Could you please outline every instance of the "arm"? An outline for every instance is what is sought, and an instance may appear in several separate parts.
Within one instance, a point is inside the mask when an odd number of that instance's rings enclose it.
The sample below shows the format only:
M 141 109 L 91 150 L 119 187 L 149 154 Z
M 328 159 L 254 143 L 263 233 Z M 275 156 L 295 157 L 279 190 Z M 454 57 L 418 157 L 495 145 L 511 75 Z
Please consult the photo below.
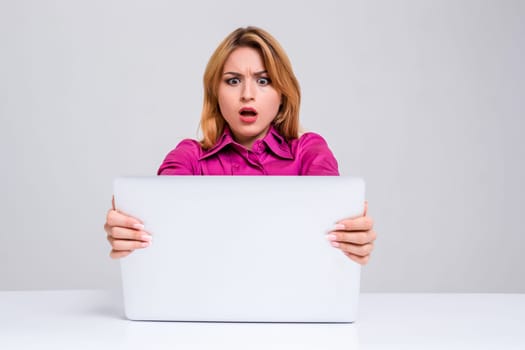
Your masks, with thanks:
M 339 174 L 337 162 L 332 152 L 329 148 L 327 142 L 320 135 L 313 133 L 307 133 L 302 135 L 298 142 L 297 148 L 297 153 L 300 158 L 301 166 L 299 175 L 307 175 L 314 176 L 318 175 L 331 176 L 338 176 Z
M 175 149 L 168 153 L 158 170 L 156 175 L 199 175 L 200 171 L 198 163 L 198 160 L 202 152 L 200 145 L 196 140 L 187 139 L 180 142 Z

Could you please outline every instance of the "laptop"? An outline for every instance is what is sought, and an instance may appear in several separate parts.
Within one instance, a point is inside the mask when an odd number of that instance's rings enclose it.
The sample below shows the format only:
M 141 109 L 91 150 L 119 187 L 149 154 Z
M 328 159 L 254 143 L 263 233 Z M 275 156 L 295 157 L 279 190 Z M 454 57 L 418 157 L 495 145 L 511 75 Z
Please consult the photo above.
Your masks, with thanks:
M 247 322 L 355 322 L 357 313 L 360 279 L 360 266 L 348 258 L 338 249 L 331 246 L 325 235 L 340 219 L 362 215 L 364 209 L 365 185 L 363 179 L 342 176 L 156 176 L 152 177 L 121 177 L 114 180 L 114 195 L 117 209 L 143 220 L 146 230 L 153 235 L 151 247 L 134 251 L 130 256 L 120 259 L 125 315 L 132 320 Z

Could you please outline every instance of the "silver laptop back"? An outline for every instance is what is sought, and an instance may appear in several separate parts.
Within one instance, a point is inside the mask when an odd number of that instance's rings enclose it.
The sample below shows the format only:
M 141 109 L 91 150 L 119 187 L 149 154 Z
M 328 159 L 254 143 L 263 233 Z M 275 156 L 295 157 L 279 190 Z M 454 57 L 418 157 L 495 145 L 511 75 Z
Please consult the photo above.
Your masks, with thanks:
M 325 235 L 339 219 L 362 215 L 365 196 L 363 179 L 349 177 L 263 176 L 230 177 L 224 176 L 162 176 L 137 178 L 117 178 L 113 186 L 117 209 L 143 220 L 147 231 L 152 233 L 153 238 L 151 247 L 139 250 L 121 260 L 125 312 L 128 319 L 139 320 L 262 322 L 352 322 L 356 319 L 361 268 L 328 242 Z

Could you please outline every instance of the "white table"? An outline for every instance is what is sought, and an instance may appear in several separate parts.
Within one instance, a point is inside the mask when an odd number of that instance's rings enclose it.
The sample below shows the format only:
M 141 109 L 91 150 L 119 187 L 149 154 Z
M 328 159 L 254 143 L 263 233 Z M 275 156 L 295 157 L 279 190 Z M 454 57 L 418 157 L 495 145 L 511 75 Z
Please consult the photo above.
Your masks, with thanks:
M 359 320 L 353 324 L 288 324 L 145 322 L 128 321 L 124 318 L 120 293 L 116 291 L 86 290 L 66 290 L 62 291 L 0 291 L 0 349 L 192 349 L 393 349 L 525 349 L 525 294 L 361 294 Z

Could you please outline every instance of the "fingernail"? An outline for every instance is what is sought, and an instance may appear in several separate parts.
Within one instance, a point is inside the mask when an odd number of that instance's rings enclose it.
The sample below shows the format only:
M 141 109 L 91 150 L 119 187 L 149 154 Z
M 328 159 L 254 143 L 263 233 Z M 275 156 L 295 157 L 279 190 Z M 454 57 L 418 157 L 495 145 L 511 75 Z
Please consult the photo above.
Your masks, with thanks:
M 332 241 L 331 244 L 332 246 L 338 248 L 340 245 L 338 242 Z
M 334 226 L 334 230 L 343 230 L 345 229 L 345 225 L 343 224 L 337 224 Z
M 142 224 L 133 224 L 132 228 L 133 226 L 133 228 L 138 230 L 142 230 L 144 229 L 144 225 Z
M 328 240 L 333 241 L 337 239 L 337 236 L 334 234 L 328 234 L 327 237 Z
M 141 247 L 145 247 L 144 248 L 149 246 L 151 244 L 148 242 L 143 242 L 145 243 L 141 243 Z
M 152 236 L 150 235 L 142 235 L 141 238 L 141 240 L 150 242 L 152 240 Z

